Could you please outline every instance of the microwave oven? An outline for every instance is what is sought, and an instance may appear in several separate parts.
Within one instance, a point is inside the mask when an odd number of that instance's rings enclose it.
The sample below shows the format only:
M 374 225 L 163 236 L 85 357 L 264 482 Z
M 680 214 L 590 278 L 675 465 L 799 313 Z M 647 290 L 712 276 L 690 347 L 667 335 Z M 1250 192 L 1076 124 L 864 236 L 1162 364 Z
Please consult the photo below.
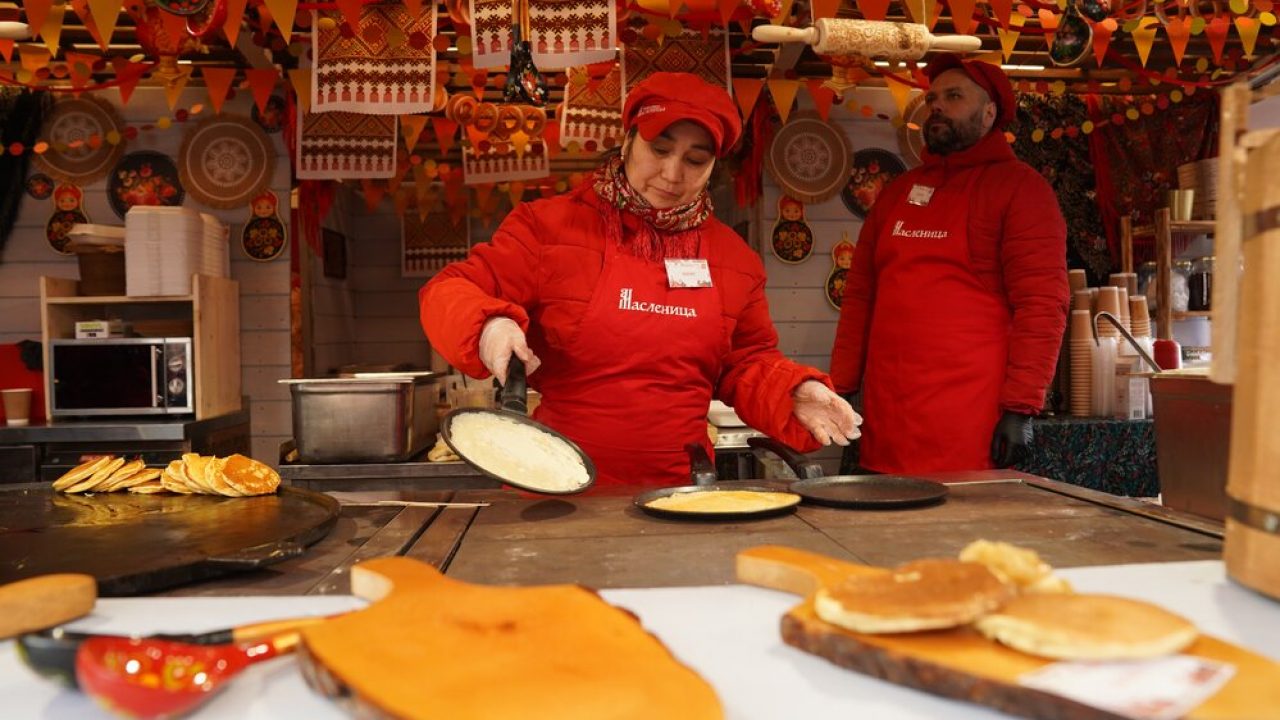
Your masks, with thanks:
M 121 338 L 117 339 L 55 339 L 50 342 L 49 395 L 52 416 L 157 415 L 194 413 L 192 338 Z

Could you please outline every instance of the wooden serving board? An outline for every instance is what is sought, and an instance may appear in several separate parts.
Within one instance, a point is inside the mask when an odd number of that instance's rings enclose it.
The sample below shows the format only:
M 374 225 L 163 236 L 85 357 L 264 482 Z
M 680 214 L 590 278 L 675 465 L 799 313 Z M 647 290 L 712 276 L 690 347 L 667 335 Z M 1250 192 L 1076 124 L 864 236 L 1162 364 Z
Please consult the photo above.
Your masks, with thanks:
M 940 631 L 878 635 L 860 634 L 826 623 L 815 614 L 811 594 L 821 587 L 831 586 L 850 575 L 886 572 L 881 568 L 863 566 L 804 551 L 778 546 L 762 546 L 741 551 L 737 557 L 737 576 L 741 582 L 797 594 L 807 598 L 783 617 L 781 627 L 783 642 L 849 669 L 934 694 L 986 705 L 1014 715 L 1044 720 L 1124 720 L 1121 716 L 1053 694 L 1018 685 L 1018 677 L 1054 662 L 1022 653 L 988 639 L 969 627 Z M 1280 706 L 1280 665 L 1262 656 L 1213 637 L 1202 635 L 1183 654 L 1234 664 L 1237 674 L 1216 694 L 1184 717 L 1188 720 L 1256 720 L 1275 716 Z
M 439 718 L 458 720 L 501 718 L 582 720 L 715 720 L 724 716 L 714 689 L 692 670 L 678 662 L 658 639 L 644 630 L 635 616 L 604 601 L 594 591 L 575 585 L 520 587 L 475 585 L 447 578 L 429 565 L 402 556 L 371 560 L 352 567 L 352 593 L 373 603 L 369 607 L 303 630 L 300 657 L 305 679 L 315 689 L 341 703 L 356 717 Z

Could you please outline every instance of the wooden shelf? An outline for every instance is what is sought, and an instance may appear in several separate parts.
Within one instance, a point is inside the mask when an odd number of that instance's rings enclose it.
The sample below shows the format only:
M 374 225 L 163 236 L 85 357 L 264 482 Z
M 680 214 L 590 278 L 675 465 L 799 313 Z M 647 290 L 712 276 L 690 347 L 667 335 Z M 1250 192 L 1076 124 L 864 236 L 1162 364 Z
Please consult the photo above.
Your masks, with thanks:
M 1193 318 L 1208 318 L 1212 316 L 1212 311 L 1171 311 L 1171 316 L 1173 320 L 1183 320 Z
M 1216 221 L 1210 220 L 1193 220 L 1191 221 L 1170 221 L 1169 226 L 1171 234 L 1202 234 L 1215 232 Z M 1156 228 L 1152 225 L 1136 226 L 1131 231 L 1132 237 L 1147 237 L 1156 235 Z
M 46 303 L 52 305 L 95 305 L 149 303 L 191 303 L 194 298 L 188 294 L 184 296 L 162 296 L 142 297 L 120 296 L 80 296 L 50 297 L 46 298 Z

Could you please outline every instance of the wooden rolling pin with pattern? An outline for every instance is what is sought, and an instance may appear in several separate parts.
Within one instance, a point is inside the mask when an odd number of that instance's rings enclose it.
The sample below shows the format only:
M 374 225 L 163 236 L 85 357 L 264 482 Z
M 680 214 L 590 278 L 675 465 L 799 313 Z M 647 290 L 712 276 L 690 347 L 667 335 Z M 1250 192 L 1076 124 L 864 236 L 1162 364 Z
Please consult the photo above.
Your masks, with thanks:
M 792 42 L 803 42 L 812 46 L 818 55 L 856 55 L 878 60 L 913 60 L 921 58 L 929 51 L 970 52 L 981 49 L 981 42 L 977 37 L 959 35 L 935 36 L 922 24 L 849 19 L 820 19 L 812 26 L 805 28 L 763 25 L 753 29 L 752 36 L 756 41 L 777 43 Z

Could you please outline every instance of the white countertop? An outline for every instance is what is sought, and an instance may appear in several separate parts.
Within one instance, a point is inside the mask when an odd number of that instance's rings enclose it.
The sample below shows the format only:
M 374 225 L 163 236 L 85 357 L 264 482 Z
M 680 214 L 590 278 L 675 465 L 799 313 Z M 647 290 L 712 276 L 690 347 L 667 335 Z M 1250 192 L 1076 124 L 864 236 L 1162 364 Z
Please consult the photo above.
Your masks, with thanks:
M 995 711 L 933 696 L 848 671 L 781 643 L 779 618 L 798 601 L 794 596 L 747 586 L 716 587 L 604 590 L 606 600 L 637 613 L 643 624 L 715 687 L 733 720 L 841 717 L 880 720 L 988 720 L 1008 717 Z M 1201 630 L 1280 661 L 1280 604 L 1227 581 L 1221 562 L 1209 561 L 1068 569 L 1061 572 L 1079 591 L 1118 594 L 1154 601 L 1197 622 Z M 141 598 L 100 600 L 92 615 L 71 625 L 76 629 L 106 632 L 193 632 L 301 614 L 329 614 L 357 607 L 362 603 L 348 596 L 268 598 Z M 289 657 L 250 668 L 194 716 L 198 718 L 346 718 L 337 706 L 310 691 Z M 18 660 L 13 642 L 0 643 L 0 716 L 9 719 L 76 720 L 111 717 L 87 698 L 36 676 Z

